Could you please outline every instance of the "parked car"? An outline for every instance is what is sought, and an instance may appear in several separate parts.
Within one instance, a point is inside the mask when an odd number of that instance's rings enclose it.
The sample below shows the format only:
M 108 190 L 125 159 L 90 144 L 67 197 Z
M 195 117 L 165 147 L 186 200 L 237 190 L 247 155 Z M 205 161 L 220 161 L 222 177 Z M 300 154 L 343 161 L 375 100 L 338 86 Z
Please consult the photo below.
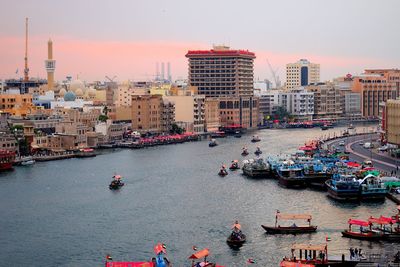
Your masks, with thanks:
M 339 144 L 339 146 L 345 146 L 345 142 L 344 141 L 340 141 Z
M 358 144 L 361 146 L 365 145 L 364 144 L 364 142 L 359 142 Z
M 385 145 L 386 146 L 379 147 L 378 150 L 381 151 L 387 151 L 388 147 Z

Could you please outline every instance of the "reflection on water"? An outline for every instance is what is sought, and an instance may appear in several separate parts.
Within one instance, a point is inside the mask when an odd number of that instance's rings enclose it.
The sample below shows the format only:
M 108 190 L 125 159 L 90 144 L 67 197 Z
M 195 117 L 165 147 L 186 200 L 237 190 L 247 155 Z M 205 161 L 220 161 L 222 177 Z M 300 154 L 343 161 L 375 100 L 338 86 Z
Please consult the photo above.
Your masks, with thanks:
M 347 247 L 362 247 L 366 250 L 380 248 L 384 244 L 344 239 L 339 232 L 346 228 L 348 217 L 365 219 L 369 216 L 389 215 L 395 212 L 395 206 L 390 200 L 382 204 L 367 203 L 359 204 L 340 204 L 326 197 L 325 193 L 312 190 L 289 190 L 279 187 L 275 180 L 252 180 L 241 175 L 241 171 L 231 172 L 224 178 L 217 176 L 221 163 L 227 164 L 234 159 L 242 160 L 241 147 L 248 146 L 251 158 L 257 145 L 263 150 L 263 155 L 294 152 L 296 148 L 310 138 L 340 130 L 336 129 L 322 132 L 318 129 L 302 130 L 264 130 L 257 133 L 263 141 L 255 144 L 250 143 L 251 133 L 240 138 L 221 138 L 217 147 L 209 148 L 207 141 L 157 147 L 140 150 L 117 150 L 94 158 L 65 160 L 37 164 L 31 167 L 19 167 L 13 172 L 0 174 L 0 238 L 2 245 L 0 256 L 14 266 L 37 265 L 39 261 L 47 266 L 100 266 L 109 252 L 115 260 L 145 260 L 153 256 L 153 245 L 159 241 L 166 243 L 169 257 L 177 266 L 188 266 L 187 257 L 193 253 L 192 246 L 207 247 L 212 251 L 211 259 L 227 266 L 245 266 L 248 258 L 256 259 L 258 266 L 276 266 L 282 257 L 290 253 L 290 245 L 294 242 L 323 243 L 328 235 L 332 240 L 329 244 L 329 254 L 347 253 Z M 260 224 L 274 224 L 274 215 L 277 208 L 282 212 L 313 213 L 313 223 L 318 225 L 318 233 L 302 235 L 266 235 Z M 247 237 L 247 242 L 238 250 L 231 250 L 225 242 L 235 218 L 239 220 Z M 111 191 L 107 187 L 114 172 L 124 176 L 125 186 L 119 191 Z

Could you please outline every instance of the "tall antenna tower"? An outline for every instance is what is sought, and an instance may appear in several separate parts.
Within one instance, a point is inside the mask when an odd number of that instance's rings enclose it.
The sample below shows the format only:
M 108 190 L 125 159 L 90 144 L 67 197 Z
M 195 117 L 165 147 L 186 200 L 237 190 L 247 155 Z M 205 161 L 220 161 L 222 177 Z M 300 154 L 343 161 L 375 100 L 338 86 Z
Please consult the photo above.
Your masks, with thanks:
M 25 41 L 25 55 L 24 62 L 25 60 L 24 76 L 24 80 L 25 82 L 29 81 L 29 76 L 28 59 L 28 18 L 26 18 Z

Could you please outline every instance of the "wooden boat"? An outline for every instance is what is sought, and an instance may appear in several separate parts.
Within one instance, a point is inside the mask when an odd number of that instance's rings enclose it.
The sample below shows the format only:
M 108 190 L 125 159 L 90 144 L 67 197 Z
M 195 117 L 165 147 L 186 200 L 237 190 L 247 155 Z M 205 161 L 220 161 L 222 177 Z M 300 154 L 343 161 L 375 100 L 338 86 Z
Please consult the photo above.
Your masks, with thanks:
M 342 236 L 345 237 L 362 240 L 377 241 L 379 241 L 383 239 L 383 234 L 378 231 L 372 230 L 371 226 L 373 225 L 370 222 L 366 221 L 351 219 L 348 219 L 349 229 L 342 231 Z M 356 232 L 352 230 L 352 225 L 355 225 L 360 226 L 360 231 Z M 362 227 L 367 227 L 365 228 Z
M 113 178 L 112 182 L 110 183 L 109 188 L 111 190 L 117 190 L 121 188 L 123 185 L 124 187 L 124 183 L 122 182 L 121 181 L 122 176 L 120 175 L 114 175 Z
M 160 243 L 159 243 L 154 247 L 154 251 L 156 255 L 156 257 L 151 258 L 151 262 L 152 262 L 154 267 L 168 267 L 172 266 L 169 260 L 165 257 L 166 251 L 165 245 Z
M 19 163 L 23 166 L 29 166 L 34 164 L 35 163 L 35 159 L 34 161 L 33 157 L 29 156 L 27 157 L 21 158 L 21 163 Z
M 226 241 L 229 246 L 235 247 L 239 247 L 243 245 L 246 241 L 246 235 L 240 232 L 241 233 L 238 233 L 232 232 L 227 239 L 227 241 Z
M 371 216 L 368 220 L 368 222 L 372 224 L 372 229 L 375 230 L 380 231 L 383 235 L 383 240 L 391 242 L 399 242 L 400 240 L 400 223 L 396 218 L 396 216 L 392 217 L 394 218 L 380 216 L 379 218 L 375 218 Z M 397 227 L 393 228 L 393 224 L 394 224 L 397 223 Z M 378 227 L 373 227 L 374 225 L 378 225 Z
M 336 200 L 341 201 L 360 201 L 360 196 L 359 192 L 360 190 L 360 184 L 354 175 L 343 175 L 335 174 L 333 177 L 325 182 L 328 192 L 328 196 Z
M 90 148 L 83 148 L 85 149 L 81 149 L 75 153 L 75 157 L 78 158 L 79 158 L 96 157 L 96 153 L 95 153 L 94 149 Z
M 253 153 L 258 156 L 258 155 L 262 154 L 262 152 L 260 148 L 257 148 L 255 152 Z
M 218 173 L 219 176 L 223 177 L 227 175 L 228 175 L 228 173 L 225 168 L 224 166 L 223 166 Z
M 220 267 L 213 263 L 207 261 L 207 257 L 209 256 L 209 249 L 207 248 L 204 249 L 199 251 L 191 255 L 189 258 L 192 262 L 191 267 L 196 267 L 197 265 L 196 261 L 199 260 L 203 259 L 202 263 L 206 264 L 202 266 L 209 267 Z
M 215 139 L 211 139 L 209 143 L 209 147 L 214 147 L 218 145 L 217 141 Z
M 246 156 L 250 153 L 246 150 L 248 149 L 243 149 L 242 153 L 241 154 L 242 156 Z
M 259 159 L 254 159 L 244 160 L 242 170 L 244 175 L 245 175 L 252 178 L 268 178 L 272 177 L 271 174 L 271 170 L 269 164 L 265 162 L 262 158 L 257 158 Z
M 214 138 L 222 138 L 226 137 L 226 133 L 223 131 L 218 131 L 211 133 L 211 137 Z
M 307 214 L 283 214 L 277 211 L 276 215 L 275 226 L 269 226 L 261 225 L 264 230 L 269 234 L 296 234 L 309 233 L 316 232 L 317 228 L 317 226 L 315 226 L 311 225 L 312 216 Z M 280 220 L 293 220 L 291 221 L 300 220 L 306 220 L 309 224 L 305 226 L 298 226 L 294 223 L 293 225 L 289 226 L 282 226 L 278 224 L 279 219 Z
M 254 142 L 252 143 L 257 142 L 261 141 L 261 139 L 256 135 L 252 137 L 251 142 Z
M 228 168 L 231 170 L 235 170 L 240 169 L 239 165 L 238 160 L 233 160 L 231 166 Z
M 293 244 L 291 248 L 292 254 L 290 258 L 284 257 L 279 266 L 282 267 L 335 267 L 353 267 L 358 265 L 359 261 L 349 261 L 343 260 L 337 261 L 328 259 L 328 255 L 327 244 L 314 245 L 310 244 Z M 295 252 L 298 251 L 298 254 Z
M 289 188 L 299 189 L 304 188 L 307 186 L 306 181 L 304 177 L 303 168 L 294 164 L 281 164 L 277 169 L 277 173 L 279 180 L 279 184 L 284 187 Z

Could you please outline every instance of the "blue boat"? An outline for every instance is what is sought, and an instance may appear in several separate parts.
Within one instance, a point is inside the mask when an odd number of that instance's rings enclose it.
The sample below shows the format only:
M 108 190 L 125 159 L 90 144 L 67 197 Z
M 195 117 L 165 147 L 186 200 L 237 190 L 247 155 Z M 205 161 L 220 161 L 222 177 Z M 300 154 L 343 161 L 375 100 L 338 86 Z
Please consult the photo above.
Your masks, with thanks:
M 277 169 L 277 173 L 279 180 L 279 184 L 287 188 L 304 188 L 307 186 L 306 181 L 304 174 L 304 170 L 302 165 L 298 164 L 295 164 L 293 161 L 289 160 L 290 161 L 283 162 Z
M 360 200 L 360 182 L 357 180 L 355 175 L 334 174 L 332 178 L 326 181 L 325 184 L 328 190 L 328 196 L 336 200 L 343 201 L 356 201 Z
M 384 201 L 387 193 L 388 193 L 388 190 L 384 183 L 380 178 L 375 176 L 371 174 L 369 174 L 361 180 L 360 181 L 360 196 L 361 200 L 370 201 Z

